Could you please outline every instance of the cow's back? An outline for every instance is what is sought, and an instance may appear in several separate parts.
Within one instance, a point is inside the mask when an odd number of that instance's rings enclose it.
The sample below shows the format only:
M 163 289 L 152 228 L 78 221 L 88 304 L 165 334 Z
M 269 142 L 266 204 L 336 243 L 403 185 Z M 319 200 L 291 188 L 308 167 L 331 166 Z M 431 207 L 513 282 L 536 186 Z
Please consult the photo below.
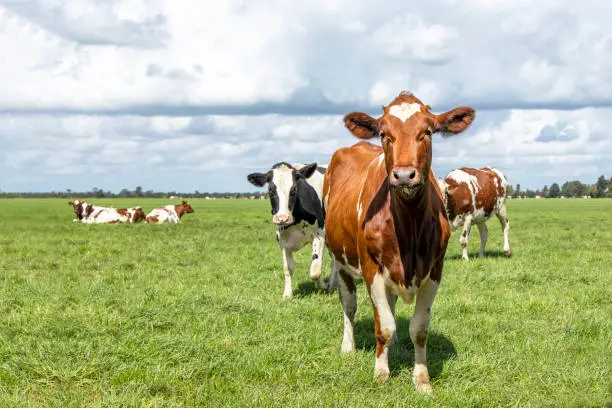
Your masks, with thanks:
M 485 221 L 498 211 L 501 205 L 505 204 L 505 197 L 507 182 L 503 174 L 496 169 L 488 168 L 477 169 L 465 167 L 451 171 L 444 180 L 447 186 L 447 201 L 446 205 L 449 219 L 454 229 L 462 225 L 465 217 L 470 214 L 474 222 L 481 222 Z

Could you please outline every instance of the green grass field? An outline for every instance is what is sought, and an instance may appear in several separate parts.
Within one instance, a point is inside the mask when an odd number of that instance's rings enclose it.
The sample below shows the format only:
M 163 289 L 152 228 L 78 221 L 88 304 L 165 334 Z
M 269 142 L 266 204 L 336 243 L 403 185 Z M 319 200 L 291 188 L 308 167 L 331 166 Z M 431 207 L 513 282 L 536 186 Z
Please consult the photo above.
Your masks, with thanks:
M 73 215 L 65 200 L 0 200 L 0 406 L 7 406 L 264 406 L 355 406 L 483 406 L 524 407 L 607 406 L 612 397 L 612 200 L 511 200 L 509 204 L 513 258 L 507 260 L 501 253 L 502 237 L 497 220 L 489 222 L 489 241 L 486 259 L 476 259 L 479 243 L 476 227 L 472 230 L 469 262 L 460 261 L 459 232 L 453 234 L 440 290 L 434 305 L 427 353 L 436 397 L 430 399 L 414 393 L 410 375 L 414 353 L 407 329 L 413 306 L 398 303 L 399 344 L 390 351 L 391 380 L 383 385 L 372 383 L 374 356 L 373 312 L 363 283 L 358 284 L 358 310 L 356 318 L 357 353 L 341 356 L 342 313 L 337 294 L 318 293 L 308 277 L 309 248 L 297 253 L 293 300 L 282 301 L 283 281 L 280 253 L 275 240 L 268 201 L 193 200 L 194 214 L 187 214 L 179 225 L 83 225 L 72 222 Z M 146 211 L 169 200 L 91 200 L 102 205 L 142 205 Z M 325 253 L 325 277 L 329 274 L 329 255 Z

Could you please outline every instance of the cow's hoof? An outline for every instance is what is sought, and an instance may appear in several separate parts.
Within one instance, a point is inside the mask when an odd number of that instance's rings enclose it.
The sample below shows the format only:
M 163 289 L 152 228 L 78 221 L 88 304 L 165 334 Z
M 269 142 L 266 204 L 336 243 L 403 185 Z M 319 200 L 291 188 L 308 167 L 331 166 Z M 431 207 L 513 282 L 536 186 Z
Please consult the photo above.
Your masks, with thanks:
M 505 251 L 504 252 L 505 256 L 507 257 L 511 257 L 512 255 L 512 250 L 510 249 Z
M 433 396 L 434 393 L 433 388 L 430 383 L 422 383 L 424 384 L 416 385 L 415 387 L 416 391 L 425 395 L 429 396 Z
M 316 280 L 320 279 L 322 266 L 320 263 L 313 263 L 310 268 L 309 275 L 312 280 Z
M 349 343 L 351 342 L 344 343 L 344 341 L 341 347 L 341 352 L 344 354 L 346 354 L 354 352 L 356 350 L 355 347 L 354 343 Z
M 413 376 L 412 376 L 416 391 L 426 395 L 433 395 L 433 389 L 431 385 L 429 376 L 426 368 L 422 366 L 417 365 L 413 371 Z
M 390 375 L 389 371 L 385 371 L 381 370 L 380 371 L 376 371 L 374 372 L 373 381 L 376 383 L 383 383 L 388 381 Z

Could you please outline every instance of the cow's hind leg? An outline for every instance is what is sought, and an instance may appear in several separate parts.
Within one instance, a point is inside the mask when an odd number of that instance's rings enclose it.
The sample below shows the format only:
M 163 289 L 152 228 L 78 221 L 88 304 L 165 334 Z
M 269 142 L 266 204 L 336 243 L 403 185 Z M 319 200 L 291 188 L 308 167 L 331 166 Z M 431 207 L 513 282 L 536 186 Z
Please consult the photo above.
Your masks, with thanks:
M 431 279 L 427 279 L 418 290 L 414 312 L 410 322 L 410 336 L 414 345 L 415 355 L 415 362 L 412 377 L 417 391 L 429 394 L 433 393 L 428 372 L 426 354 L 426 349 L 431 312 L 431 308 L 437 292 L 438 287 L 438 283 Z
M 463 228 L 460 239 L 460 244 L 462 248 L 462 260 L 469 260 L 468 253 L 468 244 L 471 228 L 472 216 L 466 216 L 464 221 Z
M 334 265 L 334 261 L 332 258 L 331 263 L 331 270 L 329 278 L 327 285 L 327 288 L 328 292 L 331 292 L 338 288 L 339 274 L 337 269 Z
M 390 372 L 388 365 L 388 353 L 390 345 L 392 344 L 396 334 L 396 327 L 395 318 L 389 302 L 388 293 L 383 275 L 379 273 L 375 273 L 372 283 L 368 287 L 374 311 L 375 320 L 376 348 L 376 355 L 374 375 L 374 380 L 378 382 L 383 382 L 388 380 Z
M 283 262 L 283 268 L 285 280 L 285 284 L 283 296 L 285 298 L 289 298 L 293 296 L 292 287 L 292 278 L 294 271 L 294 261 L 292 256 L 292 252 L 286 248 L 282 248 Z
M 500 222 L 501 226 L 504 236 L 504 252 L 507 257 L 512 256 L 512 251 L 510 247 L 509 240 L 509 227 L 510 223 L 506 213 L 506 207 L 505 202 L 500 208 L 496 214 Z
M 481 222 L 477 224 L 479 232 L 480 238 L 480 246 L 479 257 L 482 258 L 484 257 L 485 249 L 487 241 L 488 235 L 488 229 L 485 222 Z
M 338 263 L 334 261 L 332 273 L 337 273 L 339 278 L 338 281 L 338 291 L 343 310 L 344 324 L 343 340 L 342 343 L 341 350 L 344 354 L 355 350 L 354 330 L 354 319 L 357 308 L 356 287 L 355 283 L 351 275 L 340 269 Z

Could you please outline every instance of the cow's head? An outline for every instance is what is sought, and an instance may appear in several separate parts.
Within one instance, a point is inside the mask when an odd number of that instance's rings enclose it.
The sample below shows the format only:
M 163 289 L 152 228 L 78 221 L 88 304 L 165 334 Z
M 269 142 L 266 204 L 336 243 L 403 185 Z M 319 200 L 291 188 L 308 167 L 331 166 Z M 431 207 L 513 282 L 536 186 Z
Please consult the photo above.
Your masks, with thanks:
M 312 163 L 297 169 L 293 166 L 284 162 L 275 164 L 267 173 L 253 173 L 248 175 L 247 178 L 250 183 L 258 187 L 262 187 L 268 184 L 269 195 L 272 209 L 273 223 L 277 225 L 291 225 L 294 221 L 293 210 L 296 204 L 298 197 L 298 187 L 302 181 L 311 177 L 317 168 L 317 163 Z
M 181 204 L 183 207 L 185 213 L 194 213 L 194 210 L 190 204 L 185 200 L 183 200 Z
M 402 93 L 387 106 L 383 107 L 384 113 L 380 118 L 376 119 L 364 113 L 358 112 L 349 113 L 344 118 L 345 125 L 357 138 L 366 139 L 380 137 L 390 186 L 404 198 L 411 199 L 419 195 L 423 191 L 428 179 L 431 168 L 432 151 L 431 140 L 433 134 L 438 132 L 448 135 L 455 135 L 465 130 L 471 123 L 476 115 L 472 107 L 459 107 L 437 115 L 430 112 L 430 107 L 423 104 L 420 100 L 410 93 Z
M 93 210 L 93 206 L 83 201 L 78 200 L 74 200 L 69 202 L 68 201 L 68 205 L 73 207 L 74 212 L 78 220 L 80 221 L 84 218 L 85 218 L 89 215 L 90 215 Z M 92 207 L 90 211 L 88 213 L 88 207 L 92 206 L 90 207 Z
M 140 222 L 145 220 L 146 216 L 144 212 L 141 207 L 136 207 L 128 209 L 128 210 L 130 217 L 130 222 L 133 223 Z

